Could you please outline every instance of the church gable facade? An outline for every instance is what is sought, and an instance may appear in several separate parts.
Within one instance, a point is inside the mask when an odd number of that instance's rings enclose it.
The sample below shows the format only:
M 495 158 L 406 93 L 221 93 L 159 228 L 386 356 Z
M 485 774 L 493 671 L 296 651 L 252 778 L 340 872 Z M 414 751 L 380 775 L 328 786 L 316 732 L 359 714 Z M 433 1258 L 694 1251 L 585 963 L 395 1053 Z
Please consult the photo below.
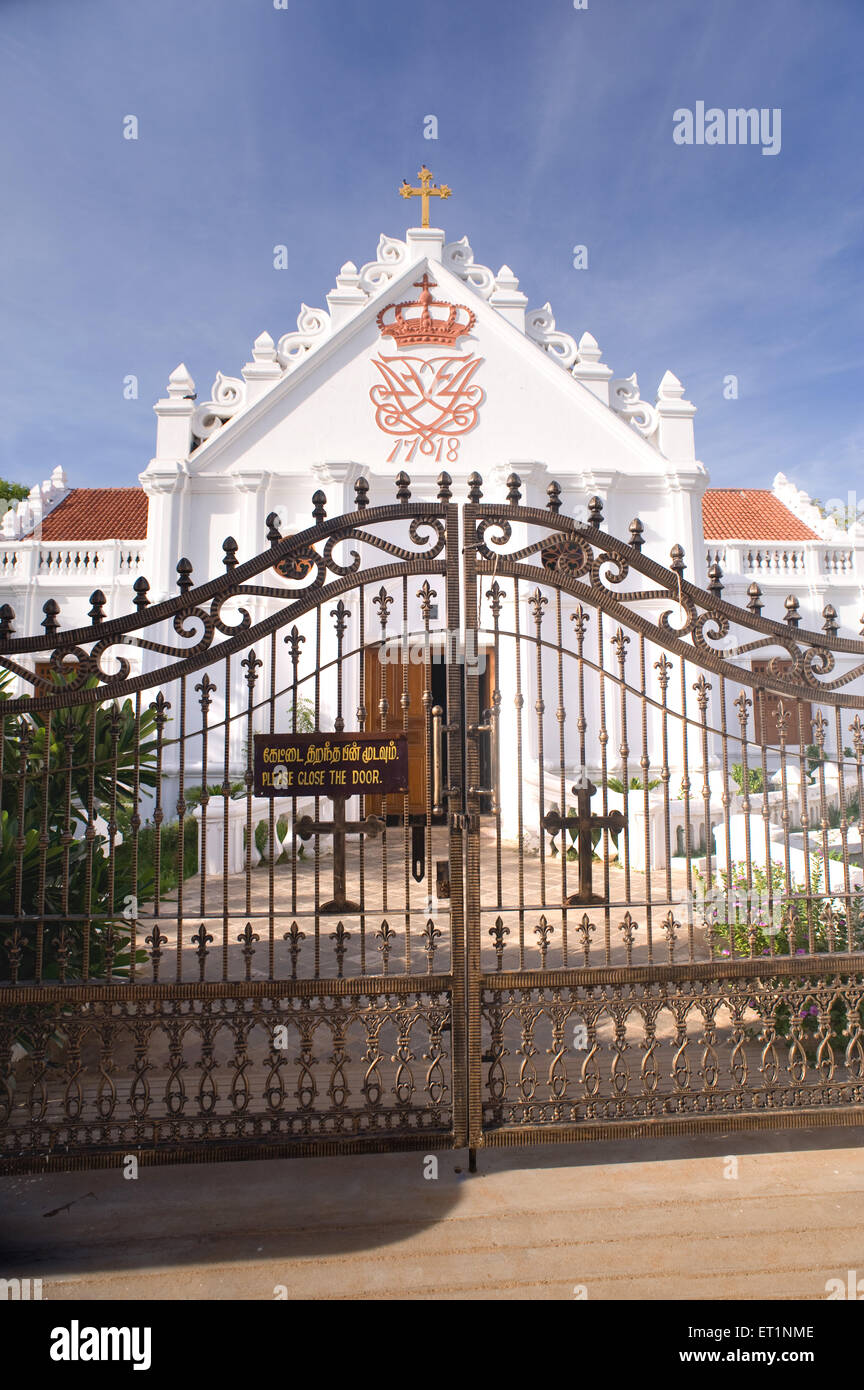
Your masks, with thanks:
M 467 497 L 471 475 L 481 476 L 486 500 L 504 499 L 510 474 L 518 474 L 524 503 L 543 507 L 555 483 L 563 513 L 586 520 L 591 496 L 602 499 L 606 528 L 623 537 L 638 516 L 644 552 L 667 564 L 673 543 L 682 546 L 689 578 L 704 585 L 721 573 L 729 601 L 783 618 L 785 598 L 794 591 L 805 626 L 820 629 L 829 607 L 842 629 L 857 631 L 862 604 L 860 538 L 823 519 L 806 496 L 778 474 L 773 490 L 708 488 L 708 472 L 696 456 L 692 406 L 678 378 L 667 370 L 652 401 L 643 400 L 635 374 L 615 376 L 590 331 L 577 338 L 558 326 L 549 303 L 533 311 L 508 265 L 495 271 L 476 260 L 467 238 L 448 242 L 440 228 L 409 228 L 402 239 L 382 235 L 372 261 L 344 264 L 321 309 L 301 305 L 296 328 L 279 336 L 260 333 L 238 375 L 219 374 L 204 401 L 184 363 L 171 372 L 165 397 L 156 403 L 156 450 L 136 489 L 72 488 L 61 466 L 0 521 L 0 601 L 14 611 L 17 632 L 39 630 L 45 600 L 59 601 L 63 627 L 86 623 L 94 590 L 104 595 L 108 615 L 126 612 L 142 579 L 151 603 L 176 593 L 178 557 L 188 560 L 198 581 L 221 571 L 225 536 L 237 541 L 237 555 L 246 559 L 264 549 L 269 515 L 276 514 L 283 536 L 308 526 L 312 491 L 324 492 L 328 516 L 354 510 L 357 484 L 370 505 L 392 500 L 395 477 L 404 472 L 415 498 L 435 498 L 439 475 L 448 474 L 454 497 Z

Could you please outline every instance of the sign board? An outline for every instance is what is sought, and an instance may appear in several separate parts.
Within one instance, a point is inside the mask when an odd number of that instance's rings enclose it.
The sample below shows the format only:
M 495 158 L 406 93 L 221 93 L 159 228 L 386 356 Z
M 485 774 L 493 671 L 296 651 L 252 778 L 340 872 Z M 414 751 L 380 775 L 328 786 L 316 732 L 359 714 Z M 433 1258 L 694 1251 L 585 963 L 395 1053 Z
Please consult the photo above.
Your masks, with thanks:
M 286 796 L 321 796 L 339 798 L 365 794 L 382 795 L 408 792 L 408 755 L 406 734 L 326 733 L 318 732 L 309 734 L 254 734 L 254 795 L 263 797 Z

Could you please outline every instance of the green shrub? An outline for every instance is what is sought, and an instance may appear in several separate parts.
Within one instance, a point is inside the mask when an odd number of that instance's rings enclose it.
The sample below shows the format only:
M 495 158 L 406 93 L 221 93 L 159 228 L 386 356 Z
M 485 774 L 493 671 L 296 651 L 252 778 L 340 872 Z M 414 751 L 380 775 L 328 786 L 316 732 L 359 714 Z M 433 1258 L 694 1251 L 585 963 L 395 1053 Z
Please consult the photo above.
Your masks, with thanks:
M 748 792 L 752 794 L 762 794 L 765 789 L 765 782 L 763 770 L 760 766 L 755 768 L 748 768 Z M 743 764 L 737 763 L 732 765 L 731 772 L 733 780 L 738 788 L 739 792 L 743 792 L 744 774 Z
M 609 790 L 623 795 L 624 789 L 624 782 L 620 779 L 615 777 L 611 777 L 606 779 Z M 631 777 L 628 784 L 628 791 L 642 791 L 646 789 L 645 784 L 637 777 Z M 647 784 L 647 790 L 650 791 L 661 785 L 661 779 L 652 779 Z

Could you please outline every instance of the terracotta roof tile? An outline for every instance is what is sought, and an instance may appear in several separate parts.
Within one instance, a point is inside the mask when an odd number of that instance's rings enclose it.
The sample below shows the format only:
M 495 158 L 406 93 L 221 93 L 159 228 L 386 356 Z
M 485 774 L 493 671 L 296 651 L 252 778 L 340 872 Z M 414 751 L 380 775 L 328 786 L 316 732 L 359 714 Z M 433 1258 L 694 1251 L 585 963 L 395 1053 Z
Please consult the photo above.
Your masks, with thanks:
M 776 498 L 769 489 L 708 489 L 704 495 L 702 505 L 704 536 L 708 540 L 795 541 L 818 539 L 817 535 Z
M 43 520 L 41 534 L 44 541 L 95 541 L 112 539 L 127 540 L 144 540 L 147 534 L 148 496 L 140 487 L 121 488 L 75 488 Z

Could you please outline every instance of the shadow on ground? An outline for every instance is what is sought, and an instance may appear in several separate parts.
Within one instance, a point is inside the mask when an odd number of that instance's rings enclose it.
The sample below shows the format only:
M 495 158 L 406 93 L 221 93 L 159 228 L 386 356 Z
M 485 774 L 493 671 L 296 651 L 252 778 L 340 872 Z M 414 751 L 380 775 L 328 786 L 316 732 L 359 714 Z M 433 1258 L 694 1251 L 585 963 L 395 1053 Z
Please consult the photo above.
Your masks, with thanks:
M 674 1161 L 826 1150 L 861 1149 L 861 1133 L 854 1129 L 813 1129 L 600 1143 L 566 1144 L 479 1151 L 477 1175 L 469 1176 L 467 1152 L 438 1153 L 438 1179 L 425 1178 L 429 1160 L 421 1153 L 315 1158 L 141 1168 L 137 1180 L 124 1179 L 121 1169 L 0 1178 L 0 1277 L 43 1278 L 139 1271 L 284 1259 L 311 1260 L 379 1249 L 406 1241 L 454 1215 L 471 1187 L 472 1207 L 486 1176 L 524 1173 L 526 1202 L 542 1187 L 544 1171 L 568 1170 L 574 1181 L 562 1180 L 568 1206 L 579 1208 L 580 1170 L 643 1163 L 673 1163 L 669 1180 L 674 1185 Z M 113 1297 L 125 1297 L 121 1278 Z

